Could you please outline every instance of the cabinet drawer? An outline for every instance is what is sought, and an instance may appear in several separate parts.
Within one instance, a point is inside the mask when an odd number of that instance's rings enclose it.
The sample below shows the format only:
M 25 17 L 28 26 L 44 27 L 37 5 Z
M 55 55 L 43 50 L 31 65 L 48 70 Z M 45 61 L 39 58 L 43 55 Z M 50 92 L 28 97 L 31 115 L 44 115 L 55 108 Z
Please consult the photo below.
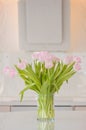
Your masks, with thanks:
M 37 110 L 37 107 L 35 106 L 11 106 L 11 110 L 12 112 L 15 111 L 26 111 L 33 110 Z M 72 111 L 72 107 L 59 106 L 55 106 L 55 110 L 56 110 L 59 111 L 57 110 L 62 111 Z
M 11 112 L 18 111 L 24 111 L 35 110 L 38 108 L 34 106 L 11 106 Z
M 72 111 L 72 107 L 60 106 L 62 107 L 58 106 L 54 108 L 56 109 L 54 110 L 65 111 Z

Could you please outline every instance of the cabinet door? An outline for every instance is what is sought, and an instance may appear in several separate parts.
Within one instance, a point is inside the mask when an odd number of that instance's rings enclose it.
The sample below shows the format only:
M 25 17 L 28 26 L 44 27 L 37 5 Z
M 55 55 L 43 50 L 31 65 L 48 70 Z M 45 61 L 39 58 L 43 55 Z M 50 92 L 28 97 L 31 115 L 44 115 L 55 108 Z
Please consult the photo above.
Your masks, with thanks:
M 25 50 L 30 50 L 34 51 L 41 50 L 67 50 L 69 45 L 70 25 L 70 4 L 70 0 L 33 0 L 20 0 L 18 4 L 19 14 L 19 35 L 20 47 Z

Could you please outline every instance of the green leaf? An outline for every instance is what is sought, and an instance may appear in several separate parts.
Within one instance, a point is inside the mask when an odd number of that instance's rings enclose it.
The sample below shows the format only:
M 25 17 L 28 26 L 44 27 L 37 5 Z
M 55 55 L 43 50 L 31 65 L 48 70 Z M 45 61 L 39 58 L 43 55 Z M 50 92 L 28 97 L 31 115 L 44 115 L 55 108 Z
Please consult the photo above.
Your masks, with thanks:
M 70 72 L 72 70 L 75 63 L 74 61 L 73 63 L 72 63 L 68 65 L 67 66 L 65 70 L 64 69 L 63 74 Z
M 32 68 L 29 64 L 26 68 L 27 72 L 27 75 L 29 75 L 30 79 L 36 84 L 39 90 L 40 90 L 41 83 L 40 82 L 40 81 L 32 69 Z
M 58 63 L 58 65 L 56 69 L 55 76 L 54 74 L 54 79 L 57 79 L 60 74 L 61 76 L 62 71 L 63 73 L 64 66 L 62 62 L 60 63 Z
M 28 79 L 28 82 L 31 81 L 35 83 L 37 87 L 38 90 L 40 90 L 41 85 L 40 81 L 37 77 L 33 70 L 32 71 L 32 66 L 28 64 L 26 68 L 27 69 L 22 70 L 20 69 L 16 66 L 15 66 L 17 70 L 21 77 L 21 79 L 22 77 L 24 81 L 27 82 Z
M 28 89 L 32 89 L 35 90 L 38 94 L 38 91 L 30 87 L 34 87 L 35 85 L 35 83 L 32 83 L 32 84 L 25 86 L 25 88 L 18 94 L 21 96 L 20 101 L 24 100 L 23 99 L 23 96 L 26 90 L 27 91 Z

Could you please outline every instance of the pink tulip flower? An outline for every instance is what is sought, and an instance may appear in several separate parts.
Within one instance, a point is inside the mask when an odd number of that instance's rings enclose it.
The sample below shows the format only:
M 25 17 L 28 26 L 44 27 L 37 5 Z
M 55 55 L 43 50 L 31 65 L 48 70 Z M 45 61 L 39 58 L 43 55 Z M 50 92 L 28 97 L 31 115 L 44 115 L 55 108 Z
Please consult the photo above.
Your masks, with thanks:
M 10 70 L 9 66 L 6 66 L 3 70 L 4 73 L 7 74 L 8 74 Z
M 16 69 L 10 69 L 9 73 L 10 77 L 13 77 L 11 78 L 15 77 L 16 73 L 17 74 L 15 70 Z
M 6 66 L 3 71 L 3 72 L 11 77 L 13 77 L 17 74 L 15 69 L 13 69 L 8 66 Z
M 73 62 L 77 63 L 81 63 L 81 58 L 77 56 L 67 56 L 64 60 L 65 64 L 69 64 Z
M 52 68 L 53 67 L 53 63 L 51 62 L 45 62 L 45 68 L 48 69 Z
M 81 65 L 78 63 L 76 63 L 73 68 L 74 68 L 75 71 L 77 71 L 81 70 Z
M 43 51 L 41 52 L 34 52 L 32 56 L 32 57 L 34 60 L 38 60 L 40 62 L 45 62 L 45 61 L 49 54 L 47 51 Z
M 67 56 L 64 60 L 65 65 L 66 64 L 69 64 L 73 62 L 73 56 Z
M 57 62 L 61 60 L 60 59 L 56 57 L 55 56 L 50 54 L 46 51 L 41 51 L 43 52 L 37 52 L 33 53 L 32 57 L 34 60 L 38 60 L 40 62 L 44 62 L 45 64 L 46 69 L 47 68 L 51 68 L 53 66 L 53 62 Z
M 77 63 L 81 63 L 81 57 L 75 56 L 74 55 L 73 60 Z
M 22 70 L 26 68 L 27 62 L 26 60 L 21 60 L 23 61 L 19 62 L 17 66 L 19 67 L 17 68 L 20 68 Z

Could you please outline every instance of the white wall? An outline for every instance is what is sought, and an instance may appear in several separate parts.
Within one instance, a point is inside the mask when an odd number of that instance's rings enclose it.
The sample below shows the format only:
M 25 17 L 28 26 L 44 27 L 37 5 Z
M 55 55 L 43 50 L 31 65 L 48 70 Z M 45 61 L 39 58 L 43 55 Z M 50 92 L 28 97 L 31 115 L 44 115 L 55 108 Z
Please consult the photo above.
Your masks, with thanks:
M 0 0 L 0 51 L 4 51 L 2 50 L 9 51 L 9 50 L 12 51 L 19 50 L 18 33 L 18 13 L 17 0 Z M 74 52 L 81 52 L 86 51 L 86 0 L 71 0 L 71 45 L 69 51 Z
M 0 53 L 0 79 L 2 86 L 0 84 L 0 91 L 1 91 L 0 95 L 5 96 L 9 96 L 13 97 L 18 96 L 19 92 L 23 87 L 23 83 L 20 82 L 20 80 L 14 79 L 10 79 L 6 77 L 3 79 L 1 79 L 2 77 L 2 70 L 5 65 L 12 65 L 18 61 L 16 60 L 20 57 L 26 57 L 28 58 L 30 53 L 24 53 L 20 52 L 19 48 L 18 37 L 18 15 L 17 10 L 18 12 L 17 5 L 17 1 L 15 0 L 0 0 L 0 51 L 5 51 L 2 53 Z M 86 52 L 86 2 L 85 2 L 86 0 L 71 0 L 71 37 L 71 41 L 70 52 Z M 85 64 L 86 58 L 86 53 L 84 54 L 80 54 L 80 53 L 77 55 L 83 55 L 84 61 L 84 73 L 82 74 L 80 73 L 77 77 L 77 75 L 73 78 L 71 80 L 69 86 L 71 87 L 67 88 L 67 86 L 66 86 L 62 88 L 62 91 L 60 91 L 60 95 L 78 96 L 85 96 L 86 94 L 86 62 Z M 14 51 L 14 53 L 4 53 L 7 51 Z M 15 52 L 17 51 L 18 53 Z M 60 54 L 55 54 L 58 55 Z M 64 55 L 66 54 L 61 54 Z M 30 94 L 31 96 L 31 91 Z

